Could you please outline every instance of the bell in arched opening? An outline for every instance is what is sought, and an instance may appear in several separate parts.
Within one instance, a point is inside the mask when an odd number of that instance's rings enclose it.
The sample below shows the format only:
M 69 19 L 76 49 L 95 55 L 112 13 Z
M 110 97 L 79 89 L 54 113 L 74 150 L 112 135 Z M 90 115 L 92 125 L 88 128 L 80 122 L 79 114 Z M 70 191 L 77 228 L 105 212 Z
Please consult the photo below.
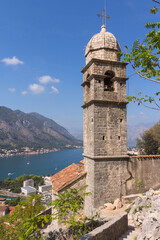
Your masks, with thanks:
M 114 91 L 114 88 L 113 79 L 115 75 L 116 74 L 112 71 L 109 70 L 105 73 L 106 77 L 104 80 L 104 91 Z

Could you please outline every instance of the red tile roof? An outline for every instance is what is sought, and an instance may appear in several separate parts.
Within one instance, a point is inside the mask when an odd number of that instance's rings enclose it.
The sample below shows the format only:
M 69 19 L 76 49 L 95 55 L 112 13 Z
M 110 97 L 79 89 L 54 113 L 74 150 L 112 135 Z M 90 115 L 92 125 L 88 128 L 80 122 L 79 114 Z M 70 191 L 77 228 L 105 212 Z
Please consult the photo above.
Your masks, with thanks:
M 15 207 L 14 206 L 10 206 L 10 215 L 15 209 Z
M 52 185 L 54 190 L 57 191 L 58 191 L 75 180 L 77 179 L 85 173 L 84 166 L 80 164 L 77 164 L 73 163 L 73 164 L 69 166 L 57 173 L 52 176 L 51 177 Z
M 79 162 L 82 164 L 84 164 L 84 159 Z

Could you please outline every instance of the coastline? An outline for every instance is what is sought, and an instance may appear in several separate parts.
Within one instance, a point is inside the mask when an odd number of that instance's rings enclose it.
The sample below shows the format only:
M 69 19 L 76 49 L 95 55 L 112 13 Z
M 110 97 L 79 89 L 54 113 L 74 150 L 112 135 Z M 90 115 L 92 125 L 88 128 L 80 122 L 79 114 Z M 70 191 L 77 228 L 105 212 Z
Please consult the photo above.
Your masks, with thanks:
M 0 158 L 0 180 L 3 181 L 7 178 L 14 179 L 20 176 L 25 174 L 27 175 L 34 174 L 32 175 L 43 176 L 52 175 L 65 168 L 73 163 L 78 163 L 83 159 L 82 152 L 83 154 L 83 149 L 77 149 L 73 148 L 75 149 L 64 149 L 59 151 L 53 152 L 51 152 L 47 154 L 32 154 L 24 155 L 10 156 L 2 158 Z
M 46 153 L 55 152 L 67 149 L 81 149 L 84 147 L 82 146 L 76 146 L 70 147 L 72 146 L 66 146 L 65 148 L 61 148 L 45 149 L 38 149 L 37 151 L 27 150 L 23 152 L 18 152 L 18 150 L 14 150 L 14 153 L 13 151 L 12 153 L 13 150 L 9 150 L 2 154 L 1 152 L 0 157 L 1 158 L 10 157 L 14 156 L 29 155 L 45 154 Z
M 22 152 L 12 153 L 0 154 L 0 157 L 3 157 L 1 158 L 6 157 L 16 156 L 23 155 L 31 155 L 42 154 L 52 152 L 60 151 L 62 149 L 55 149 L 47 150 L 47 149 L 43 151 L 40 150 L 27 152 Z

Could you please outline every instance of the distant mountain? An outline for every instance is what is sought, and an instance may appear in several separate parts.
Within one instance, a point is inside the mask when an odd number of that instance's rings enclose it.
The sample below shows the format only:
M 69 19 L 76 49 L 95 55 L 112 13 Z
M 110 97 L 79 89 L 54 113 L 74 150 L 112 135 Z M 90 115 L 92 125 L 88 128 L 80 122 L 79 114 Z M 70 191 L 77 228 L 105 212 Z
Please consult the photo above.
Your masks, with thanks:
M 83 141 L 83 129 L 81 128 L 68 128 L 68 130 L 75 138 L 80 140 Z
M 144 123 L 133 126 L 132 124 L 132 126 L 130 125 L 127 126 L 127 143 L 128 147 L 131 147 L 136 146 L 136 139 L 140 137 L 140 136 L 143 132 L 151 127 L 156 123 L 154 122 L 146 124 L 144 124 Z
M 153 126 L 156 122 L 153 122 L 149 123 L 143 123 L 133 126 L 135 125 L 128 125 L 127 128 L 127 137 L 128 147 L 131 147 L 136 146 L 136 139 L 139 138 L 142 133 L 146 130 Z M 79 129 L 70 128 L 68 129 L 71 134 L 78 139 L 83 140 L 83 129 L 79 128 Z
M 67 144 L 73 146 L 78 145 L 82 145 L 82 142 L 74 137 L 63 127 L 58 124 L 54 121 L 43 116 L 37 113 L 28 113 L 28 114 L 18 110 L 14 111 L 8 108 L 4 107 L 0 107 L 0 147 L 21 147 L 26 146 L 30 147 L 61 148 L 65 148 Z

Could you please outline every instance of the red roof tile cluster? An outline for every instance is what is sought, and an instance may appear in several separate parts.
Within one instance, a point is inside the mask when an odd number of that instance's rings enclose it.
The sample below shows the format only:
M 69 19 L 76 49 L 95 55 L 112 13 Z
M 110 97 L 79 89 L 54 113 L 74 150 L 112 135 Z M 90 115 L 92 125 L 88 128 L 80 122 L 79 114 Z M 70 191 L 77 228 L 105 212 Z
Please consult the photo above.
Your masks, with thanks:
M 51 177 L 52 185 L 54 190 L 57 191 L 61 189 L 73 181 L 77 179 L 85 173 L 84 166 L 80 164 L 75 164 L 74 162 L 73 164 L 69 166 L 57 173 L 52 176 Z
M 15 209 L 15 207 L 14 206 L 10 206 L 10 215 Z

